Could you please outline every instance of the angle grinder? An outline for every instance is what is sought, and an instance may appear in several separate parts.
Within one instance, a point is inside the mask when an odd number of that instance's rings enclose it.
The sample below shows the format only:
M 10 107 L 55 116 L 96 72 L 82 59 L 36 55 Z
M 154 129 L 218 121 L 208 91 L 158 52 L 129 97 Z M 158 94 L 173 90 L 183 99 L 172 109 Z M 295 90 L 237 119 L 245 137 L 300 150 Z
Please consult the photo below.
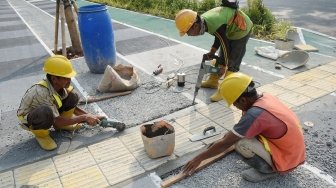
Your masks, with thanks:
M 111 127 L 117 129 L 118 133 L 119 132 L 123 131 L 126 127 L 126 125 L 124 123 L 116 121 L 106 118 L 103 119 L 102 118 L 99 124 L 99 126 L 106 128 L 107 127 Z

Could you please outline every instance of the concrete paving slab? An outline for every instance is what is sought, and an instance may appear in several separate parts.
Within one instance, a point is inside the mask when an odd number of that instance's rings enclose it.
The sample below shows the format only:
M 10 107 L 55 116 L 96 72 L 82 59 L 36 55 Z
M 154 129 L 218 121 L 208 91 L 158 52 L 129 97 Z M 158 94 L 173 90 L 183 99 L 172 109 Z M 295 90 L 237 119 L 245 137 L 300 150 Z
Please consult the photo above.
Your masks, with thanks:
M 8 76 L 0 79 L 1 80 L 0 85 L 0 89 L 3 91 L 7 91 L 10 89 L 11 92 L 3 92 L 3 93 L 0 97 L 0 102 L 1 106 L 0 109 L 3 113 L 4 112 L 15 110 L 16 111 L 19 106 L 21 99 L 26 91 L 27 89 L 31 87 L 32 83 L 36 83 L 45 77 L 43 74 L 39 74 L 34 76 L 29 76 L 24 78 L 25 80 L 23 83 L 22 78 L 14 79 L 8 81 L 8 77 L 10 76 L 6 74 L 0 71 L 1 75 L 5 74 L 4 76 Z M 34 74 L 36 74 L 36 68 Z M 0 68 L 2 68 L 1 64 Z M 3 70 L 5 69 L 0 69 Z M 12 87 L 15 86 L 17 87 Z
M 0 23 L 3 22 L 14 22 L 20 20 L 22 20 L 17 16 L 8 16 L 10 17 L 5 17 L 1 18 Z M 10 15 L 9 13 L 8 15 Z
M 39 57 L 45 57 L 46 53 L 43 47 L 38 43 L 34 44 L 28 45 L 18 46 L 17 46 L 9 48 L 0 49 L 0 62 L 4 62 L 13 61 L 19 60 L 32 58 Z M 40 70 L 42 69 L 38 69 L 36 70 Z M 20 56 L 17 55 L 20 54 Z
M 64 188 L 81 188 L 100 187 L 108 187 L 109 185 L 101 171 L 97 166 L 91 166 L 93 167 L 86 168 L 76 172 L 61 177 L 61 181 Z
M 0 173 L 0 188 L 16 187 L 15 186 L 15 185 L 13 173 L 12 171 L 8 171 L 6 172 Z
M 21 20 L 15 20 L 11 21 L 5 22 L 0 22 L 0 27 L 6 27 L 18 25 L 22 24 Z
M 47 159 L 42 161 L 41 161 L 15 169 L 14 172 L 15 182 L 17 187 L 19 187 L 25 185 L 38 185 L 49 181 L 58 178 L 58 175 L 55 168 L 54 164 L 51 159 Z
M 86 147 L 82 149 L 79 149 L 75 151 L 61 155 L 60 155 L 53 157 L 53 160 L 59 176 L 64 176 L 68 174 L 72 174 L 72 173 L 95 165 L 96 163 L 93 157 Z
M 21 30 L 16 30 L 15 32 L 11 31 L 1 31 L 0 29 L 0 40 L 3 39 L 15 38 L 22 37 L 33 36 L 29 31 L 28 29 L 23 29 Z
M 17 24 L 19 25 L 14 25 L 4 27 L 6 26 L 4 26 L 0 27 L 0 30 L 1 32 L 12 31 L 27 29 L 27 27 L 23 24 Z
M 27 36 L 23 37 L 19 37 L 7 39 L 1 39 L 0 42 L 2 45 L 1 44 L 0 49 L 12 48 L 13 47 L 25 45 L 32 45 L 39 42 L 38 41 L 34 36 Z
M 178 43 L 156 36 L 142 36 L 144 37 L 139 37 L 127 40 L 119 41 L 116 42 L 116 46 L 117 52 L 118 52 L 124 56 L 151 50 L 165 47 L 169 46 L 173 46 L 177 44 Z
M 59 178 L 55 178 L 57 179 L 54 179 L 44 183 L 38 185 L 38 187 L 43 188 L 53 187 L 54 188 L 61 188 L 63 187 L 61 182 Z
M 16 9 L 18 14 L 23 18 L 24 18 L 24 22 L 28 24 L 35 34 L 51 49 L 53 49 L 54 45 L 54 18 L 53 16 L 42 11 L 42 10 L 26 1 L 18 0 L 9 0 L 12 6 Z M 66 45 L 69 46 L 71 45 L 71 42 L 68 31 L 66 28 Z M 59 44 L 61 44 L 61 37 L 59 37 L 58 45 Z M 61 31 L 58 32 L 61 33 Z
M 127 29 L 131 28 L 130 27 L 123 24 L 115 21 L 112 19 L 112 23 L 113 27 L 112 25 L 114 33 L 119 30 Z
M 145 32 L 137 30 L 138 29 L 131 28 L 124 26 L 125 28 L 117 29 L 117 31 L 114 27 L 114 38 L 116 42 L 126 40 L 132 39 L 140 37 L 148 36 L 150 34 Z M 117 24 L 120 25 L 121 25 L 122 27 L 122 24 Z M 115 25 L 112 26 L 115 27 Z M 116 28 L 120 28 L 120 26 L 119 27 Z

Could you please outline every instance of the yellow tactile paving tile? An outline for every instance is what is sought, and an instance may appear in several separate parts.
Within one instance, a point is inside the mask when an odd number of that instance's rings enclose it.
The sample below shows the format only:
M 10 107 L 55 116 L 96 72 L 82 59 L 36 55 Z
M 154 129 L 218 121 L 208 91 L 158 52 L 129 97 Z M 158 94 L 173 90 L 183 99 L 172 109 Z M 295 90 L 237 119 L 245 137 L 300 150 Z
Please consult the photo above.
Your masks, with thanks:
M 53 160 L 55 164 L 58 174 L 61 176 L 78 171 L 85 168 L 95 165 L 96 163 L 93 157 L 87 148 L 81 148 L 83 149 L 76 150 L 72 152 L 60 155 L 53 157 Z
M 217 129 L 220 129 L 221 127 L 200 113 L 195 111 L 194 111 L 190 113 L 190 114 L 176 119 L 175 121 L 180 125 L 187 131 L 192 134 L 201 133 L 199 132 L 203 131 L 206 127 L 213 126 Z
M 331 65 L 336 66 L 336 61 L 332 62 L 328 64 Z
M 175 130 L 175 145 L 174 154 L 179 157 L 180 157 L 188 153 L 195 151 L 204 147 L 204 145 L 201 141 L 197 142 L 192 142 L 188 139 L 193 135 L 189 133 L 184 129 L 184 128 L 176 123 L 171 124 L 174 126 Z
M 329 72 L 335 74 L 336 74 L 336 66 L 331 65 L 329 64 L 325 64 L 327 65 L 320 66 L 315 69 L 318 69 Z
M 301 87 L 305 84 L 303 84 L 297 81 L 288 79 L 289 78 L 287 78 L 273 82 L 273 84 L 278 85 L 289 90 L 295 89 L 296 88 Z
M 329 82 L 333 82 L 332 83 L 336 84 L 336 75 L 332 75 L 326 78 L 323 79 L 327 81 Z
M 88 146 L 89 151 L 90 151 L 97 163 L 105 162 L 106 161 L 123 156 L 130 155 L 132 155 L 131 154 L 122 142 L 117 138 L 113 138 L 99 143 Z
M 48 160 L 45 160 L 34 163 L 21 167 L 14 169 L 14 177 L 17 188 L 23 185 L 39 185 L 50 181 L 56 179 L 58 179 L 58 175 L 56 171 L 56 169 L 52 160 L 50 159 L 46 159 Z
M 292 91 L 292 92 L 285 93 L 278 96 L 277 97 L 283 102 L 289 106 L 289 107 L 298 106 L 309 102 L 313 99 L 302 94 L 297 93 Z M 292 104 L 290 105 L 287 104 Z
M 38 185 L 39 188 L 63 188 L 63 186 L 60 180 L 61 179 L 56 178 L 58 179 L 51 180 L 42 184 Z
M 90 166 L 92 167 L 85 168 L 67 175 L 63 176 L 60 178 L 64 188 L 89 188 L 96 187 L 98 188 L 109 187 L 109 185 L 105 177 L 102 173 L 98 166 Z
M 122 141 L 129 151 L 131 151 L 131 152 L 139 150 L 139 148 L 142 148 L 143 150 L 143 141 L 142 141 L 140 129 L 138 130 L 140 131 L 133 132 L 123 136 L 122 136 L 118 138 Z
M 332 75 L 332 73 L 328 71 L 323 70 L 316 68 L 312 69 L 311 69 L 304 72 L 306 74 L 308 74 L 316 78 L 322 79 L 331 75 Z M 335 69 L 336 71 L 336 66 Z
M 240 113 L 236 112 L 230 114 L 226 114 L 222 116 L 217 119 L 213 119 L 213 121 L 214 121 L 222 127 L 226 129 L 227 130 L 232 130 L 233 126 L 240 120 L 241 116 L 241 111 Z
M 113 187 L 113 185 L 121 182 L 128 179 L 136 176 L 145 172 L 145 170 L 141 167 L 137 161 L 131 162 L 127 162 L 123 164 L 119 164 L 117 165 L 108 161 L 100 164 L 99 165 L 99 166 L 104 175 L 107 179 L 110 185 Z
M 272 95 L 277 96 L 284 93 L 289 91 L 289 90 L 278 85 L 274 84 L 267 84 L 257 88 L 258 93 L 260 93 L 260 94 L 264 92 L 272 94 Z
M 3 188 L 14 187 L 14 183 L 15 185 L 14 180 L 13 173 L 12 171 L 8 171 L 6 172 L 0 173 L 0 188 Z
M 326 79 L 322 79 L 324 80 L 319 80 L 312 82 L 306 84 L 312 86 L 322 89 L 323 90 L 325 90 L 330 92 L 334 92 L 336 89 L 336 84 L 335 82 L 331 82 Z
M 225 114 L 229 114 L 233 113 L 233 111 L 232 109 L 225 106 L 219 103 L 212 103 L 207 106 L 202 107 L 196 110 L 200 113 L 206 117 L 210 119 L 217 119 Z
M 306 85 L 298 88 L 292 90 L 294 91 L 294 92 L 302 94 L 309 97 L 313 99 L 323 96 L 329 93 L 328 91 L 320 89 L 320 88 L 313 87 L 313 86 Z
M 305 83 L 316 81 L 321 79 L 319 78 L 318 78 L 306 73 L 307 72 L 301 72 L 303 73 L 299 73 L 289 77 L 287 78 L 295 81 L 297 81 L 302 84 L 307 84 Z

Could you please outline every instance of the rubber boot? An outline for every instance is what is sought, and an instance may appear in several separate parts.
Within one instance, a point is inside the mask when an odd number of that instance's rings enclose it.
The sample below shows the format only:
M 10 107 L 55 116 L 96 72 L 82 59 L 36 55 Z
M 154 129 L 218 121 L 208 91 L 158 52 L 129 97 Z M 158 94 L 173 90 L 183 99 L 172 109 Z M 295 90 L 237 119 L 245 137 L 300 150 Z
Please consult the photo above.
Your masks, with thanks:
M 258 182 L 265 181 L 265 180 L 273 178 L 278 176 L 278 174 L 274 172 L 272 173 L 265 174 L 260 172 L 253 168 L 249 168 L 251 169 L 244 170 L 241 174 L 244 179 L 248 181 L 256 183 Z
M 243 161 L 250 166 L 262 173 L 273 173 L 274 171 L 270 165 L 262 158 L 259 156 L 255 154 L 252 158 L 244 158 Z
M 53 150 L 57 148 L 57 144 L 55 142 L 49 135 L 49 130 L 41 129 L 39 130 L 30 130 L 35 136 L 36 139 L 42 149 L 47 150 Z
M 60 128 L 59 129 L 58 127 L 54 129 L 59 130 L 74 131 L 80 129 L 82 126 L 82 124 L 80 124 L 76 123 L 76 124 L 65 126 L 64 126 Z M 72 117 L 74 113 L 75 108 L 73 108 L 67 111 L 62 112 L 60 115 L 63 117 L 72 118 Z
M 219 87 L 214 94 L 210 97 L 210 100 L 213 102 L 217 102 L 223 99 L 222 96 L 219 91 Z M 233 73 L 234 72 L 228 71 L 226 71 L 226 73 L 224 77 L 224 79 L 229 75 Z
M 220 76 L 217 74 L 210 74 L 207 80 L 206 81 L 202 81 L 201 86 L 201 87 L 206 88 L 211 88 L 215 89 L 218 88 L 218 83 Z

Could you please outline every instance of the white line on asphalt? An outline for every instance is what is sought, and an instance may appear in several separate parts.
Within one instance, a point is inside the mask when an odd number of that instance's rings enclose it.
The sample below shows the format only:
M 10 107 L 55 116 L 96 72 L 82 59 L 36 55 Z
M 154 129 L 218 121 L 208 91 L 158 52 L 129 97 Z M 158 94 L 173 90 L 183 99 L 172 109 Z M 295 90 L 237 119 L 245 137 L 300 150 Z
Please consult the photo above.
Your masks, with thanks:
M 325 34 L 319 32 L 304 28 L 299 27 L 297 28 L 302 28 L 300 29 L 305 30 L 312 33 L 322 36 L 326 37 L 333 40 L 336 40 L 336 38 L 329 35 Z
M 257 70 L 261 72 L 266 73 L 273 76 L 280 78 L 285 78 L 285 76 L 271 71 L 267 70 L 257 66 L 246 64 L 248 63 L 242 62 L 241 64 L 251 68 L 255 70 Z
M 301 166 L 303 167 L 319 177 L 320 178 L 326 181 L 334 186 L 336 186 L 336 182 L 333 179 L 333 177 L 317 168 L 307 163 L 305 163 Z
M 49 55 L 54 55 L 54 54 L 49 48 L 43 41 L 34 31 L 28 24 L 25 20 L 19 13 L 12 4 L 8 1 L 8 2 L 13 9 L 21 19 L 24 23 L 29 29 L 41 44 L 46 50 L 47 51 Z M 88 95 L 84 90 L 79 83 L 76 78 L 72 78 L 72 82 L 82 95 L 83 96 L 86 98 L 88 97 Z M 95 103 L 90 103 L 90 104 L 98 114 L 106 116 L 106 115 L 100 107 Z

